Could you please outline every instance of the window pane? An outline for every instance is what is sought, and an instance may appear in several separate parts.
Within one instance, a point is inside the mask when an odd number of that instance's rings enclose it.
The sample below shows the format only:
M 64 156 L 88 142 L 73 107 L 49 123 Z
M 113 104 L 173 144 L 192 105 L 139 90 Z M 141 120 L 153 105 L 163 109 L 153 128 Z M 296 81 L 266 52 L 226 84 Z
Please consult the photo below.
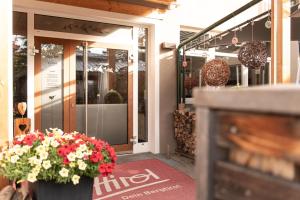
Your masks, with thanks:
M 13 92 L 14 118 L 21 117 L 17 110 L 17 104 L 20 102 L 27 102 L 27 14 L 20 12 L 13 12 L 13 68 Z M 24 117 L 28 116 L 26 112 Z
M 147 101 L 148 97 L 147 93 L 148 93 L 147 81 L 148 61 L 147 56 L 148 58 L 148 29 L 144 28 L 140 28 L 139 30 L 138 49 L 138 141 L 141 142 L 147 142 L 148 140 L 147 125 Z
M 41 80 L 42 80 L 41 84 L 42 104 L 42 108 L 41 112 L 42 122 L 41 126 L 43 131 L 50 128 L 59 128 L 63 130 L 63 120 L 64 106 L 63 95 L 64 97 L 63 90 L 64 90 L 63 85 L 64 56 L 64 49 L 63 45 L 51 44 L 41 44 Z

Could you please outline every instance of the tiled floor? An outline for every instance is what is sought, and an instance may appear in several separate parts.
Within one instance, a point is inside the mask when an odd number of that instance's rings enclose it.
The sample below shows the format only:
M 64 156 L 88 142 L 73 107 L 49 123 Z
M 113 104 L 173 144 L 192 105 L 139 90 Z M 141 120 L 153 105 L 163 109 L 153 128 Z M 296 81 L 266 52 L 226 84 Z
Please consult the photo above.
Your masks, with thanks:
M 192 178 L 195 178 L 194 165 L 194 164 L 193 160 L 174 154 L 169 157 L 171 158 L 167 158 L 165 155 L 148 153 L 141 153 L 143 154 L 124 155 L 120 155 L 119 154 L 117 163 L 123 163 L 141 160 L 152 159 L 157 159 L 164 162 L 165 163 L 178 170 L 181 171 L 186 174 Z

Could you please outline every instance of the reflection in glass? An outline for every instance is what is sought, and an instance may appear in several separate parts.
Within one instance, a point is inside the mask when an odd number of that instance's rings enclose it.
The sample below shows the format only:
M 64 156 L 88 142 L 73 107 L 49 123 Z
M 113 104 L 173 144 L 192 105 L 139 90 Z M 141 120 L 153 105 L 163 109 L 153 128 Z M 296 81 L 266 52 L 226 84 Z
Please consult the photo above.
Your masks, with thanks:
M 127 132 L 128 88 L 128 50 L 123 50 L 89 47 L 87 53 L 88 60 L 87 67 L 87 75 L 88 73 L 87 84 L 88 88 L 85 91 L 84 62 L 84 47 L 77 47 L 76 54 L 76 94 L 77 130 L 83 132 L 87 129 L 88 135 L 103 139 L 113 145 L 122 144 L 127 144 L 128 136 Z M 85 95 L 87 95 L 88 102 L 85 104 Z
M 63 115 L 64 109 L 63 96 L 63 68 L 64 54 L 63 49 L 63 45 L 51 44 L 41 44 L 41 90 L 42 96 L 41 101 L 42 105 L 41 116 L 42 121 L 41 124 L 42 131 L 49 128 L 59 128 L 63 130 Z
M 192 96 L 192 89 L 199 86 L 199 80 L 200 82 L 199 75 L 200 69 L 202 68 L 205 63 L 206 59 L 205 57 L 187 56 L 186 59 L 188 65 L 187 66 L 185 70 L 185 92 L 186 98 L 191 98 Z
M 147 84 L 148 58 L 147 60 L 148 54 L 148 29 L 144 28 L 140 28 L 139 31 L 139 36 L 138 40 L 139 44 L 138 49 L 138 142 L 147 142 L 148 140 L 147 123 L 147 107 L 148 103 L 147 100 L 148 96 L 147 93 L 148 89 Z
M 13 12 L 13 44 L 12 42 L 13 48 L 13 103 L 14 107 L 13 112 L 13 118 L 21 117 L 17 110 L 17 104 L 20 102 L 27 102 L 27 14 L 19 12 Z M 24 116 L 25 118 L 27 115 L 27 111 Z

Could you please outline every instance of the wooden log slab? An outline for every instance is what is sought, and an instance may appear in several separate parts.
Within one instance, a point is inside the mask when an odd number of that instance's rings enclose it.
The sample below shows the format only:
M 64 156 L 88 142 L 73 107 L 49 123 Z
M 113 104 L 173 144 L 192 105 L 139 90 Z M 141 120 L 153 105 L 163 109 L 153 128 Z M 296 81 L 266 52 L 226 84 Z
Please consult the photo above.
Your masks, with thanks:
M 272 156 L 285 158 L 300 162 L 300 133 L 298 128 L 300 125 L 300 118 L 282 115 L 255 114 L 251 113 L 227 112 L 219 112 L 218 115 L 220 119 L 220 131 L 222 135 L 233 143 L 241 148 L 251 152 L 268 156 Z
M 295 200 L 300 199 L 300 184 L 293 182 L 283 180 L 279 178 L 274 177 L 249 169 L 232 164 L 220 161 L 218 161 L 215 166 L 214 181 L 214 198 L 221 200 Z

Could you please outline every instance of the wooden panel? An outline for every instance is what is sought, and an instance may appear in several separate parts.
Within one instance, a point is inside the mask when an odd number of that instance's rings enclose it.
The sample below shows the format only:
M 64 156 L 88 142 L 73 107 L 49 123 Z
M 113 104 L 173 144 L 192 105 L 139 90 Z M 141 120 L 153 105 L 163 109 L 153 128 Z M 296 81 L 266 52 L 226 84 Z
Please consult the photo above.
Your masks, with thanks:
M 39 53 L 35 55 L 34 77 L 34 81 L 35 85 L 34 84 L 35 97 L 34 106 L 35 118 L 34 116 L 35 124 L 34 122 L 35 127 L 34 130 L 41 130 L 41 111 L 42 107 L 41 96 L 42 95 L 41 88 L 41 54 Z M 41 43 L 40 39 L 36 38 L 35 39 L 35 47 L 40 51 Z
M 62 76 L 63 78 L 63 89 L 62 87 L 63 93 L 63 105 L 64 103 L 63 110 L 63 121 L 64 131 L 66 132 L 70 132 L 70 108 L 69 95 L 70 87 L 69 89 L 70 83 L 69 81 L 70 77 L 70 44 L 66 41 L 59 42 L 63 44 L 64 57 L 63 72 Z
M 73 6 L 88 8 L 93 9 L 101 10 L 120 13 L 133 15 L 144 16 L 151 14 L 152 12 L 157 10 L 157 9 L 149 8 L 144 6 L 125 3 L 120 2 L 111 0 L 88 0 L 90 1 L 84 0 L 38 0 L 40 1 L 49 2 L 68 5 Z M 160 12 L 165 12 L 162 10 L 158 10 Z
M 251 152 L 269 156 L 283 157 L 300 162 L 300 135 L 299 131 L 300 125 L 300 117 L 296 117 L 277 115 L 270 115 L 229 112 L 219 112 L 220 117 L 221 133 L 227 138 L 235 144 L 244 149 Z
M 69 132 L 76 131 L 76 46 L 79 45 L 79 42 L 70 41 L 69 44 L 69 55 L 70 61 L 69 59 L 70 64 L 69 71 L 69 85 L 68 83 L 69 91 L 68 99 L 69 101 Z
M 215 184 L 215 198 L 222 200 L 287 200 L 294 200 L 299 199 L 300 184 L 292 182 L 285 181 L 268 175 L 244 168 L 220 161 L 216 163 L 216 167 L 214 176 Z
M 14 120 L 14 136 L 15 136 L 28 133 L 31 129 L 31 119 L 29 118 L 18 118 Z

